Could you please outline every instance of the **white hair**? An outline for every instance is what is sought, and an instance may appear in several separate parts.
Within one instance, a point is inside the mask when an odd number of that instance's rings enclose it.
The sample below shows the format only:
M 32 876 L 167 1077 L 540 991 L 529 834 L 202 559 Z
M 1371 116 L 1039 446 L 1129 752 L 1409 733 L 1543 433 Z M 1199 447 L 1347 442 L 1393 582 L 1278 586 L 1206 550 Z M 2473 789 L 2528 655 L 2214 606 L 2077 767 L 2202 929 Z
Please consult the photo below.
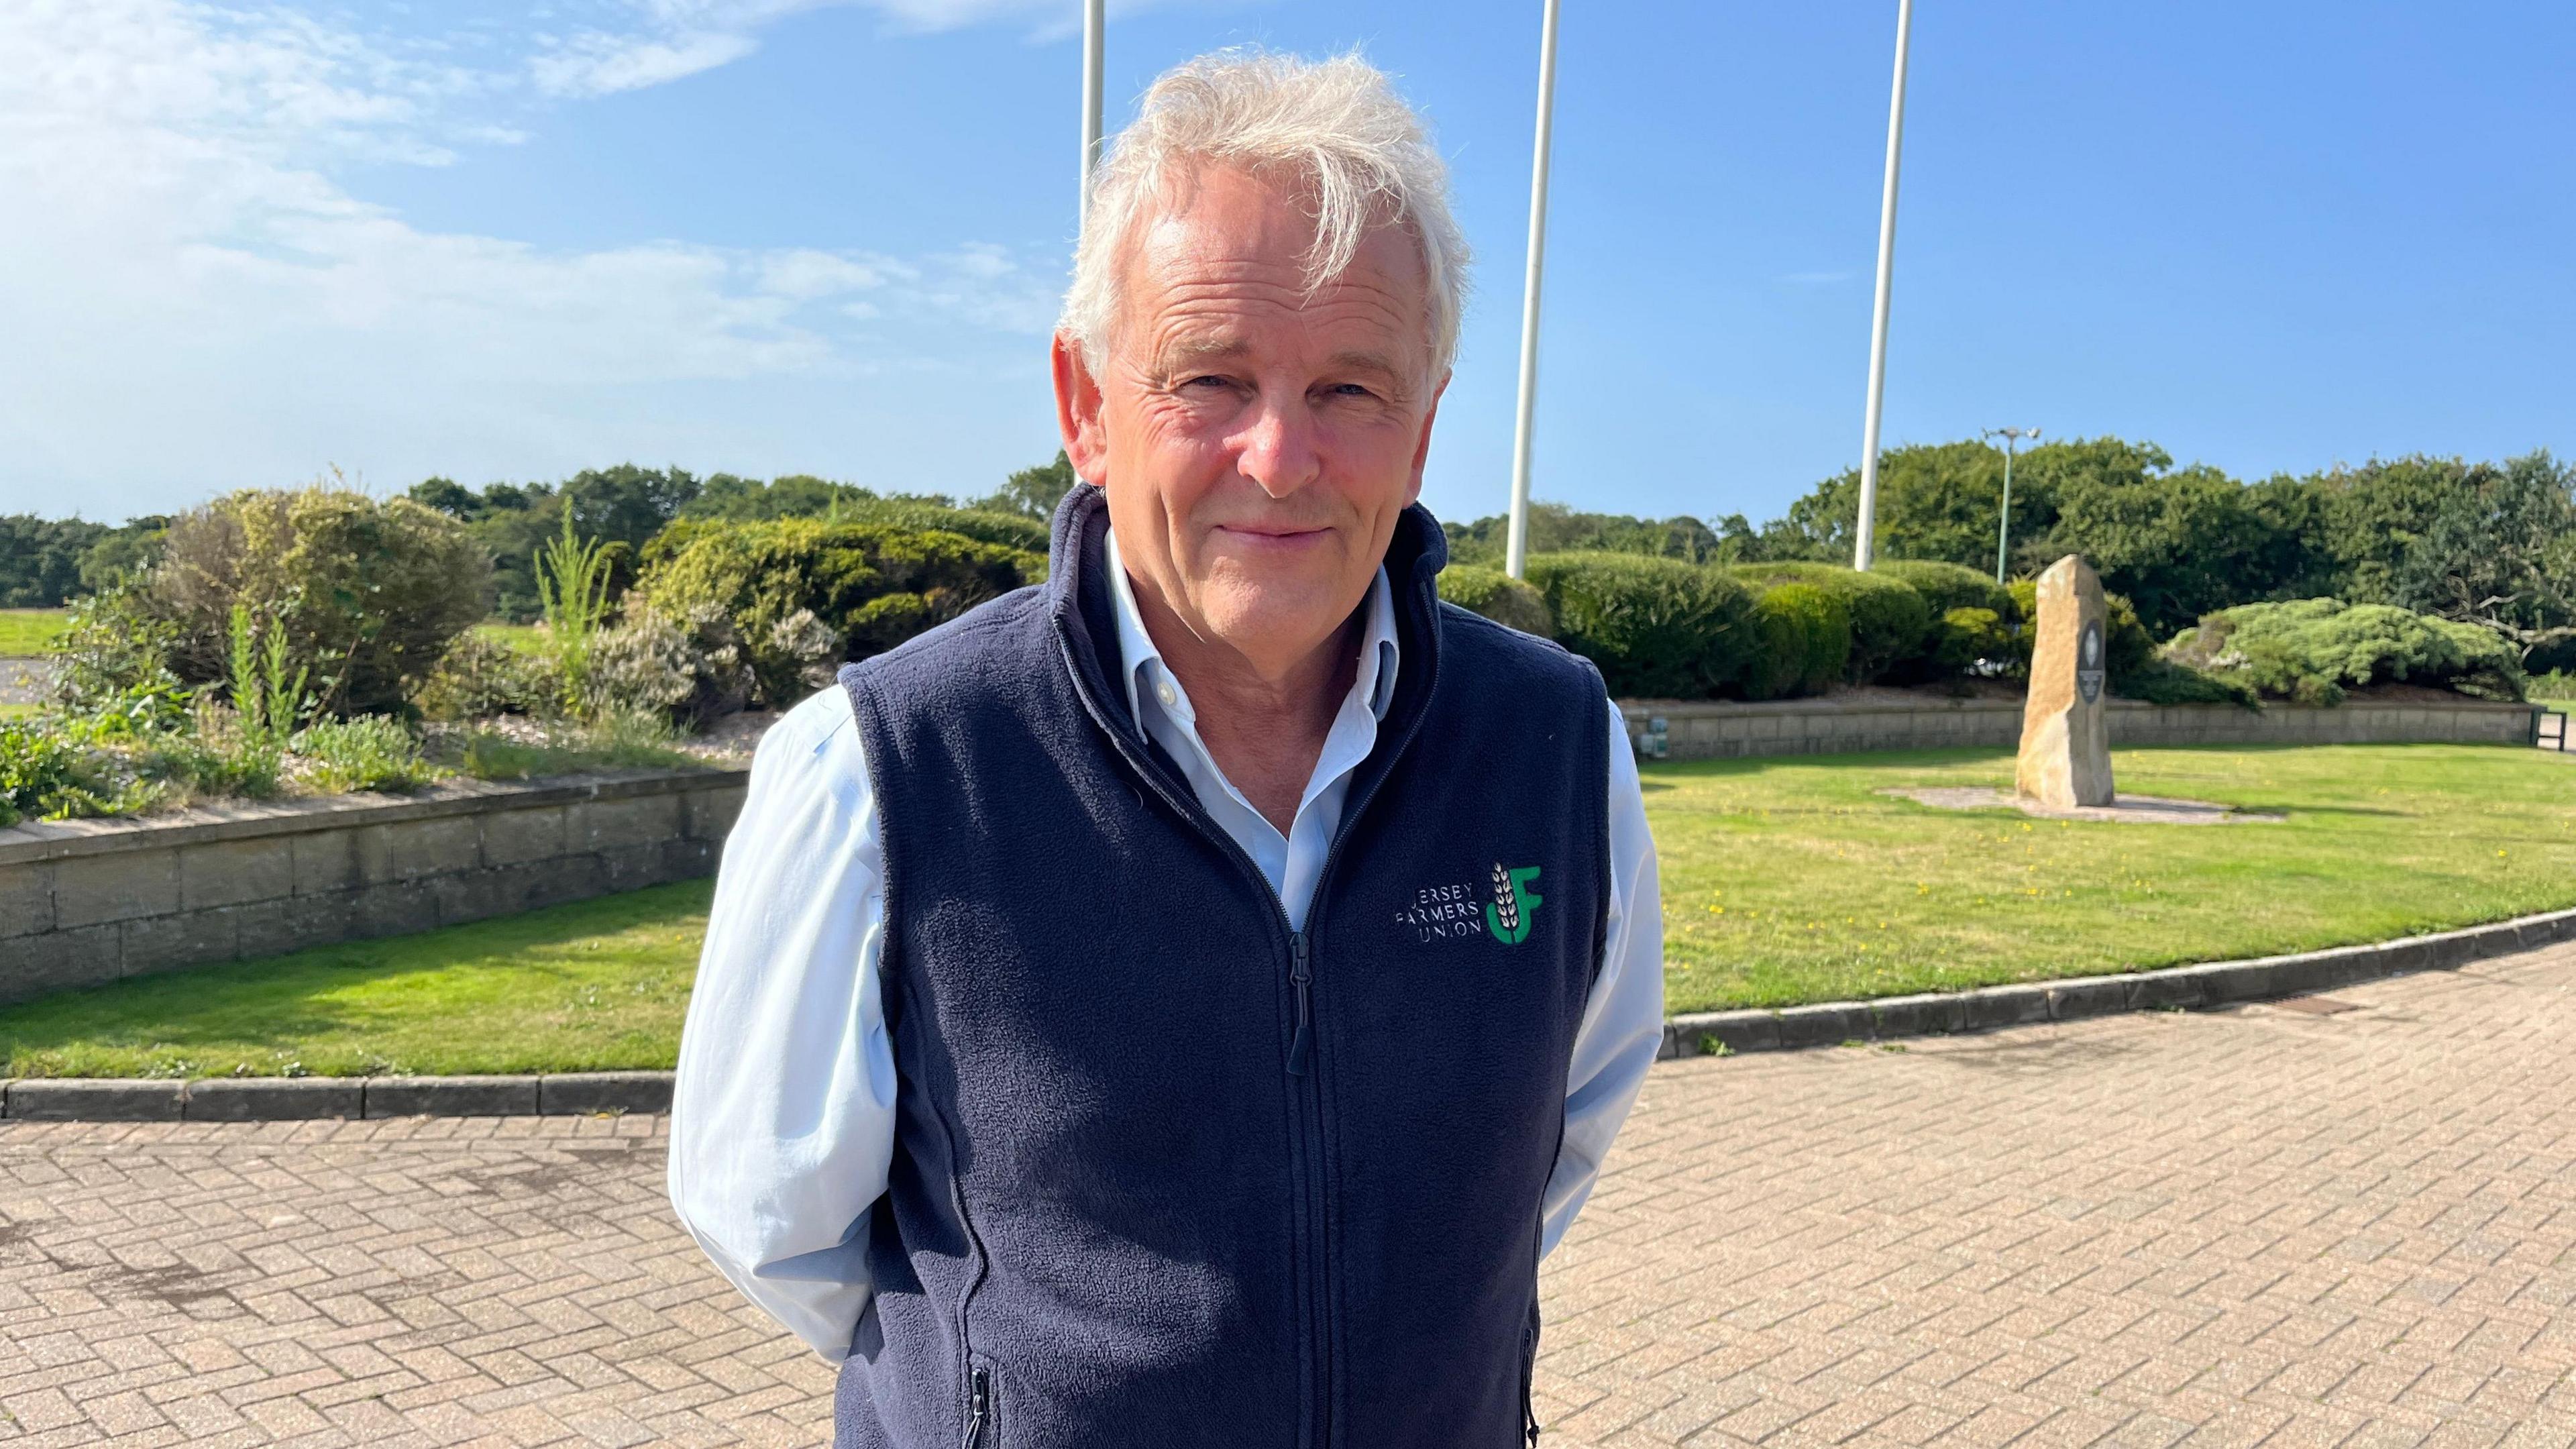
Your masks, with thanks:
M 1310 292 L 1341 276 L 1372 229 L 1397 226 L 1416 240 L 1425 269 L 1431 378 L 1447 374 L 1456 350 L 1470 251 L 1449 207 L 1447 170 L 1420 117 L 1379 70 L 1353 54 L 1315 61 L 1251 50 L 1225 50 L 1195 58 L 1164 73 L 1144 95 L 1137 120 L 1122 132 L 1095 171 L 1072 281 L 1058 326 L 1096 374 L 1102 369 L 1121 299 L 1124 249 L 1150 209 L 1170 206 L 1197 167 L 1209 165 L 1292 176 L 1312 209 L 1316 231 L 1304 263 Z

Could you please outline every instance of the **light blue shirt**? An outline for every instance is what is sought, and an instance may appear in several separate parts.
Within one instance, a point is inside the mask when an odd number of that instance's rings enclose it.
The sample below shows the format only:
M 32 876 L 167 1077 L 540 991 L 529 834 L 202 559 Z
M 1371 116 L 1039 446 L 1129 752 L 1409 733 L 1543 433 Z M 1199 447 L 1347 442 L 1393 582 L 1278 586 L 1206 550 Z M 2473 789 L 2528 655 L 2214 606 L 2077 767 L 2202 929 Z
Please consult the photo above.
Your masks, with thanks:
M 757 750 L 745 806 L 728 841 L 680 1049 L 670 1134 L 669 1192 L 680 1219 L 713 1262 L 740 1291 L 831 1361 L 843 1359 L 871 1290 L 864 1253 L 867 1213 L 886 1187 L 893 1154 L 897 1077 L 884 1025 L 878 968 L 885 928 L 881 821 L 847 694 L 835 687 L 804 701 L 773 726 Z M 1285 835 L 1251 805 L 1207 753 L 1186 691 L 1146 632 L 1113 537 L 1108 542 L 1124 684 L 1139 724 L 1177 763 L 1204 809 L 1250 856 L 1301 930 L 1355 770 L 1371 754 L 1400 666 L 1391 589 L 1382 569 L 1368 595 L 1357 669 Z M 1542 1252 L 1552 1249 L 1579 1210 L 1660 1046 L 1663 1015 L 1661 923 L 1655 854 L 1624 724 L 1611 712 L 1607 791 L 1611 894 L 1605 955 L 1572 1050 L 1563 1142 L 1543 1202 Z

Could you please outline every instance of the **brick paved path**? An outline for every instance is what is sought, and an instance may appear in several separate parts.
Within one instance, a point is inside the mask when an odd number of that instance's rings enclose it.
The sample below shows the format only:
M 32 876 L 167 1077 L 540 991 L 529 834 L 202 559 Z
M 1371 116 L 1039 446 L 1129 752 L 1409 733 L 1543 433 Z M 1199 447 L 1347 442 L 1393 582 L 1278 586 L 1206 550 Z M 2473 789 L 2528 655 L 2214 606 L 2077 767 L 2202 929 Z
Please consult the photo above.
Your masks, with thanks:
M 2133 1017 L 1930 1043 L 1659 1066 L 1598 1196 L 1546 1273 L 1550 1321 L 1539 1386 L 1552 1444 L 2576 1444 L 2576 952 L 2561 951 L 2337 992 L 2360 1010 Z M 0 1125 L 0 1444 L 806 1444 L 822 1435 L 830 1375 L 731 1296 L 662 1209 L 659 1121 L 517 1119 L 235 1126 Z

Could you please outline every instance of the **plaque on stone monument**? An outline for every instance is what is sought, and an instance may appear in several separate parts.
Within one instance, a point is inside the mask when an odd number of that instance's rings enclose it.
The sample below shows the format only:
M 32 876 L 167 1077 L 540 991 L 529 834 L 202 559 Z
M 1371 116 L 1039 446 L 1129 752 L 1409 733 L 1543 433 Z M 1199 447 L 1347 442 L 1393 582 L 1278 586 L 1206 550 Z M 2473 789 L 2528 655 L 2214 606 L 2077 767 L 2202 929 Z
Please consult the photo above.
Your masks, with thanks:
M 2034 647 L 2016 775 L 2017 794 L 2043 807 L 2057 810 L 2113 804 L 2114 790 L 2108 755 L 2105 710 L 2107 610 L 2098 576 L 2078 556 L 2065 556 L 2038 579 Z

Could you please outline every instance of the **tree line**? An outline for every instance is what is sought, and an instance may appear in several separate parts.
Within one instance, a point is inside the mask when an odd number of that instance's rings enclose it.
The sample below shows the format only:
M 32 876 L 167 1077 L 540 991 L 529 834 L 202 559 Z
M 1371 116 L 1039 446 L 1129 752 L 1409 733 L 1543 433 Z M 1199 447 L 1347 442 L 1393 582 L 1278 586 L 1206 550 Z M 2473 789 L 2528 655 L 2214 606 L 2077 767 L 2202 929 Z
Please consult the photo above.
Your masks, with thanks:
M 2511 641 L 2533 671 L 2576 665 L 2576 470 L 2541 450 L 2497 463 L 2416 455 L 2246 483 L 2204 463 L 2180 466 L 2158 445 L 2109 437 L 2042 443 L 2014 460 L 2007 574 L 2026 577 L 2065 553 L 2082 553 L 2160 638 L 2233 604 L 2320 597 L 2399 606 L 2485 627 Z M 494 611 L 514 620 L 538 615 L 535 558 L 570 513 L 576 533 L 605 544 L 615 585 L 632 581 L 646 543 L 676 521 L 824 517 L 906 503 L 1044 518 L 1073 479 L 1061 453 L 1053 462 L 1014 473 L 991 495 L 886 494 L 805 474 L 759 479 L 621 464 L 553 482 L 491 484 L 479 490 L 434 477 L 407 490 L 411 499 L 460 520 L 494 560 Z M 1821 481 L 1778 517 L 1755 527 L 1741 513 L 1649 519 L 1534 504 L 1531 551 L 1606 550 L 1721 564 L 1802 560 L 1848 561 L 1857 512 L 1857 468 Z M 1877 526 L 1881 556 L 1994 569 L 2004 454 L 1979 441 L 1894 448 L 1882 457 Z M 48 607 L 106 586 L 147 561 L 168 518 L 140 517 L 119 526 L 27 515 L 0 516 L 0 607 Z M 1491 516 L 1448 524 L 1453 557 L 1465 562 L 1499 562 L 1506 521 Z
M 2043 444 L 2018 455 L 2013 467 L 2008 577 L 2029 577 L 2065 553 L 2081 553 L 2161 638 L 2216 610 L 2246 603 L 2320 597 L 2398 606 L 2489 628 L 2512 642 L 2535 671 L 2576 663 L 2576 470 L 2541 450 L 2498 463 L 2416 455 L 2245 483 L 2203 463 L 2177 467 L 2162 447 L 2108 437 Z M 1758 529 L 1739 514 L 1654 520 L 1533 505 L 1531 550 L 1607 549 L 1722 564 L 1793 560 L 1850 561 L 1857 512 L 1858 469 L 1825 480 Z M 1881 461 L 1876 527 L 1880 556 L 1995 569 L 2004 454 L 1980 441 L 1894 448 Z M 1478 563 L 1501 559 L 1507 523 L 1499 514 L 1449 528 L 1454 557 Z

